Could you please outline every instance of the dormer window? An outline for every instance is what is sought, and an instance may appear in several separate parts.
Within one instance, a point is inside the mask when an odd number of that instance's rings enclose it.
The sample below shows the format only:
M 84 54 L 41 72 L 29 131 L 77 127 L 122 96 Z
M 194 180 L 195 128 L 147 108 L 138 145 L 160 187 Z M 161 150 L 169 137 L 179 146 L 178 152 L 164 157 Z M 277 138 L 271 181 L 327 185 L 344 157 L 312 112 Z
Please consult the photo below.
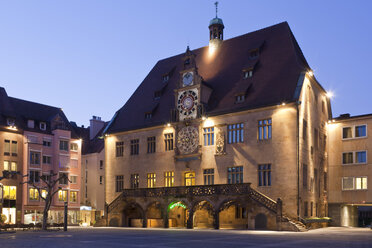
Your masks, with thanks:
M 167 75 L 163 75 L 162 80 L 164 83 L 165 83 L 169 81 L 169 74 L 165 74 Z
M 254 70 L 251 69 L 243 71 L 243 78 L 245 79 L 249 78 L 253 76 L 253 71 Z
M 161 95 L 162 95 L 162 91 L 155 91 L 154 96 L 154 100 L 156 100 L 160 99 Z
M 7 118 L 7 125 L 13 127 L 15 126 L 15 119 L 13 118 Z
M 44 122 L 40 122 L 39 126 L 40 130 L 41 130 L 45 131 L 46 129 L 46 123 Z
M 259 49 L 255 49 L 250 51 L 250 56 L 251 58 L 255 58 L 259 56 Z
M 188 58 L 184 61 L 184 65 L 189 65 L 190 63 L 190 58 Z
M 152 118 L 152 113 L 150 112 L 146 113 L 145 114 L 145 119 L 148 120 Z
M 235 103 L 241 103 L 245 101 L 245 95 L 237 95 L 235 99 Z
M 34 120 L 28 120 L 27 125 L 28 128 L 34 128 L 34 123 L 35 125 Z

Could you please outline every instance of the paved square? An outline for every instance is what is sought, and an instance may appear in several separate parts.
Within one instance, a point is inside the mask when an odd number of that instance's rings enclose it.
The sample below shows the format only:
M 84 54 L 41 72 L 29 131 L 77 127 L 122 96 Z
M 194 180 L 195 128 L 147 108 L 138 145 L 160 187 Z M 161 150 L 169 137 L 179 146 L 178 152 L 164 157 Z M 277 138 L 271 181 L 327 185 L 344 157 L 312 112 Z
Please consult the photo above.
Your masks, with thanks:
M 323 247 L 346 247 L 350 248 L 359 247 L 372 247 L 372 230 L 364 228 L 327 228 L 314 230 L 304 233 L 261 231 L 233 230 L 198 230 L 176 229 L 154 229 L 120 228 L 70 228 L 68 232 L 58 231 L 21 231 L 13 233 L 0 233 L 0 248 L 15 248 L 20 247 L 24 248 L 35 247 L 41 248 L 48 247 L 58 248 L 83 247 L 97 248 L 112 247 L 148 247 L 161 248 L 170 247 L 185 248 L 234 247 L 314 247 L 318 248 Z

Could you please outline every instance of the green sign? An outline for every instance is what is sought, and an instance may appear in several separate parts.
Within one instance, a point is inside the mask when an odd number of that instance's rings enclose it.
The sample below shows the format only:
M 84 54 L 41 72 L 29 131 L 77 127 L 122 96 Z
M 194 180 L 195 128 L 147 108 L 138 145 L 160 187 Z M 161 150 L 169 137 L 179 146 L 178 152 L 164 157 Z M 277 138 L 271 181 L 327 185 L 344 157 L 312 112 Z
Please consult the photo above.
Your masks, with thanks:
M 185 205 L 180 202 L 176 202 L 171 204 L 170 203 L 169 208 L 170 210 L 174 208 L 175 207 L 181 207 L 185 209 L 187 208 Z

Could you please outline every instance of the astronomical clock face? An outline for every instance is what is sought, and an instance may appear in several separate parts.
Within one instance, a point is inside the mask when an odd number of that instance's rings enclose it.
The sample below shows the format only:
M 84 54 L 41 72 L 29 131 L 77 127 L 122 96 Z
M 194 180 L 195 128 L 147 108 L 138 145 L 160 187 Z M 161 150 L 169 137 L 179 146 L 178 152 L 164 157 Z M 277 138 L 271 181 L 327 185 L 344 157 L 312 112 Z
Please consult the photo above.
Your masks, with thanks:
M 194 77 L 193 72 L 187 72 L 183 74 L 183 86 L 188 86 L 192 84 L 193 83 L 193 79 Z
M 196 118 L 196 115 L 198 103 L 198 93 L 197 89 L 192 89 L 194 90 L 188 90 L 181 92 L 178 93 L 177 108 L 179 112 L 179 118 L 182 122 L 184 119 L 195 118 Z
M 199 141 L 198 129 L 195 127 L 191 126 L 187 126 L 185 127 L 184 127 L 178 132 L 177 145 L 178 150 L 183 154 L 189 154 L 193 153 L 197 149 Z

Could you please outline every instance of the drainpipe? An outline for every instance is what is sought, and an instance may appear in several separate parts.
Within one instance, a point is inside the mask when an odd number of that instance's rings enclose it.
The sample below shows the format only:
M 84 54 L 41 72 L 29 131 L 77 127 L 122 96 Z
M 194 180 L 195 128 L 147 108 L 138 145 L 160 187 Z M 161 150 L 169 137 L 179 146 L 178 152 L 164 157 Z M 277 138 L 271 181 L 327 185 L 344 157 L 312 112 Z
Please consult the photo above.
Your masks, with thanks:
M 296 153 L 297 157 L 297 212 L 298 220 L 300 217 L 300 146 L 299 127 L 299 121 L 300 123 L 299 116 L 299 106 L 301 103 L 301 101 L 297 101 L 296 103 L 297 117 L 296 137 L 296 143 L 297 149 Z

